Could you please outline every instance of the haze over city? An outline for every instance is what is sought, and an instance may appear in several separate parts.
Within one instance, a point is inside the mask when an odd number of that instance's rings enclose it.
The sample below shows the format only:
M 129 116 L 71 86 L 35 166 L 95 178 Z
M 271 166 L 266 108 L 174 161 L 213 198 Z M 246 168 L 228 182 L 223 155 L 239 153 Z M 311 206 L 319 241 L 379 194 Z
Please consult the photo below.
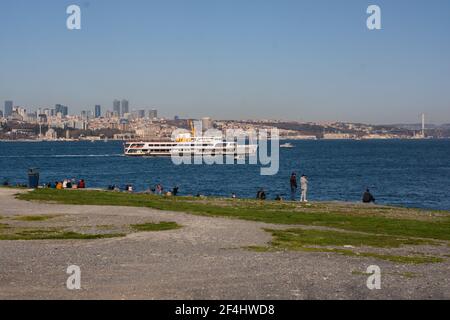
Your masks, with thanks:
M 369 31 L 366 26 L 368 1 L 236 1 L 137 1 L 43 1 L 5 0 L 0 2 L 0 101 L 13 100 L 14 104 L 34 109 L 62 104 L 69 106 L 72 113 L 76 113 L 102 105 L 103 110 L 112 109 L 113 99 L 130 99 L 130 109 L 158 109 L 161 116 L 199 117 L 210 116 L 216 119 L 259 119 L 263 118 L 320 121 L 329 120 L 374 123 L 395 123 L 418 122 L 420 113 L 425 112 L 430 123 L 450 123 L 450 36 L 450 1 L 436 0 L 431 4 L 426 1 L 375 1 L 382 11 L 382 30 Z M 66 7 L 71 4 L 80 5 L 82 12 L 82 29 L 70 31 L 66 27 Z

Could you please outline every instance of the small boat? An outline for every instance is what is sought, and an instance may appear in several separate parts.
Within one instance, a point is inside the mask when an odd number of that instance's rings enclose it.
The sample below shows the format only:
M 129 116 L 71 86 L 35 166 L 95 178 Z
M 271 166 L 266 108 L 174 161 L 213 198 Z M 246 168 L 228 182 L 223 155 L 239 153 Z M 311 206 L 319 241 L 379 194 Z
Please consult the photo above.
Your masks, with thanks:
M 290 143 L 283 143 L 285 144 L 281 144 L 280 147 L 281 148 L 294 148 L 294 145 Z

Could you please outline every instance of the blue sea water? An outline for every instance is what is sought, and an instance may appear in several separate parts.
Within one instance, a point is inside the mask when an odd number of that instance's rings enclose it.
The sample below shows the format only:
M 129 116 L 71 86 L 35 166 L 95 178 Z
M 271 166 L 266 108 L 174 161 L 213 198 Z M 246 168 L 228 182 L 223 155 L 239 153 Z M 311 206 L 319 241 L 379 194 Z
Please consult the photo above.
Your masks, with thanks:
M 266 190 L 269 199 L 273 199 L 278 193 L 288 199 L 290 193 L 289 180 L 291 172 L 295 171 L 299 176 L 304 172 L 309 178 L 309 200 L 322 200 L 359 201 L 366 186 L 370 188 L 378 203 L 414 207 L 450 210 L 450 140 L 371 140 L 369 141 L 290 141 L 296 147 L 292 149 L 280 149 L 280 168 L 278 174 L 273 176 L 261 176 L 259 165 L 174 165 L 170 158 L 131 158 L 123 156 L 122 142 L 0 142 L 0 183 L 5 178 L 13 184 L 27 182 L 27 168 L 36 167 L 40 169 L 41 183 L 50 182 L 67 178 L 85 179 L 88 187 L 105 188 L 112 184 L 133 184 L 139 192 L 160 182 L 167 191 L 177 184 L 182 195 L 194 195 L 198 193 L 206 195 L 229 196 L 233 191 L 239 197 L 253 198 L 260 186 Z

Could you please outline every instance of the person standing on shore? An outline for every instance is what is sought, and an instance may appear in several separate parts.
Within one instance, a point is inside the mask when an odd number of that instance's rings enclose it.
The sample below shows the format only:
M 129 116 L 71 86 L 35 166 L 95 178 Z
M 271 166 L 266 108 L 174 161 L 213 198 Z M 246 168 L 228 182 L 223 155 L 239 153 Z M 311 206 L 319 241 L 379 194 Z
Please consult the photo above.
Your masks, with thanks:
M 291 197 L 291 201 L 295 201 L 296 199 L 296 194 L 298 186 L 297 183 L 296 173 L 294 172 L 293 172 L 290 179 Z
M 306 175 L 303 174 L 300 179 L 301 189 L 301 196 L 300 201 L 303 202 L 308 202 L 307 199 L 307 198 L 308 180 Z

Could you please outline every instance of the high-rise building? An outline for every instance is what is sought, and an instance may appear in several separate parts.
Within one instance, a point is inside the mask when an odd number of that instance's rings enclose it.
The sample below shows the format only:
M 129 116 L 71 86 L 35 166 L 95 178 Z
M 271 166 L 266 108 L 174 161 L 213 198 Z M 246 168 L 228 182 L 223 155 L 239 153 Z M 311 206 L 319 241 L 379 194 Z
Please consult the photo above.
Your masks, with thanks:
M 12 115 L 13 111 L 13 101 L 5 101 L 4 110 L 4 117 L 6 118 Z
M 113 113 L 117 115 L 118 116 L 122 115 L 121 114 L 120 101 L 118 100 L 114 100 L 113 103 Z
M 55 107 L 55 114 L 61 113 L 61 114 L 63 117 L 68 116 L 68 107 L 60 104 L 56 104 Z
M 153 110 L 149 110 L 149 118 L 152 119 L 157 118 L 157 110 L 155 109 L 151 109 Z
M 0 118 L 3 118 L 3 111 L 0 110 Z
M 121 115 L 123 116 L 128 113 L 129 113 L 129 101 L 124 99 L 123 99 L 121 103 L 121 109 L 122 107 L 121 111 L 122 111 Z
M 101 116 L 101 106 L 99 105 L 95 105 L 95 118 L 100 118 Z

